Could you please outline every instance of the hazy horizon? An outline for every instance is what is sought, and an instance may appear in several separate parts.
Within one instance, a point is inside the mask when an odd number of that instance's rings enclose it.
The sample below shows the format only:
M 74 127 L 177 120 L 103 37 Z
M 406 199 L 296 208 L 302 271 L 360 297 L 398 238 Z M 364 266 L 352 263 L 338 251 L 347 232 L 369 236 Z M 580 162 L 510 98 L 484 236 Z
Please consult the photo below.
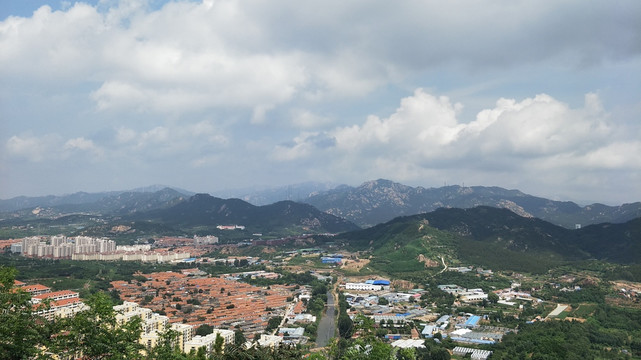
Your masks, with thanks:
M 390 180 L 388 179 L 373 179 L 356 184 L 352 184 L 325 182 L 326 183 L 310 181 L 299 183 L 286 184 L 278 186 L 259 186 L 221 189 L 197 191 L 193 189 L 184 188 L 167 184 L 154 184 L 125 189 L 108 189 L 100 191 L 89 191 L 79 190 L 74 192 L 53 194 L 29 195 L 24 194 L 9 198 L 0 198 L 0 200 L 10 200 L 19 197 L 39 197 L 52 196 L 61 197 L 71 195 L 78 193 L 111 193 L 145 191 L 150 192 L 149 187 L 154 189 L 150 191 L 158 191 L 166 188 L 170 188 L 181 192 L 185 192 L 195 194 L 208 194 L 216 197 L 227 198 L 239 198 L 249 195 L 255 195 L 261 192 L 266 192 L 315 183 L 331 186 L 329 188 L 333 189 L 339 186 L 348 186 L 356 188 L 368 182 L 379 180 Z M 544 194 L 534 194 L 514 188 L 503 188 L 506 190 L 516 190 L 528 195 L 544 198 L 555 201 L 568 201 L 573 202 L 580 206 L 587 206 L 595 204 L 602 204 L 610 206 L 616 206 L 631 203 L 639 202 L 639 200 L 620 203 L 590 199 L 575 199 L 567 198 L 549 197 Z M 444 184 L 440 186 L 427 186 L 419 184 L 414 185 L 401 183 L 399 184 L 415 187 L 422 187 L 427 189 L 454 186 L 458 186 L 463 188 L 484 187 L 494 187 L 494 185 L 452 184 Z

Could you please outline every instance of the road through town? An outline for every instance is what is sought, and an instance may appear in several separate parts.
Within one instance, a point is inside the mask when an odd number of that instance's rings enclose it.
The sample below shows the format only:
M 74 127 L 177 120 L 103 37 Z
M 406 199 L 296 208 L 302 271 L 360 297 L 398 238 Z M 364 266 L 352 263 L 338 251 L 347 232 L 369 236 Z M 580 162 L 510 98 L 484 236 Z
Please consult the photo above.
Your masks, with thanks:
M 327 291 L 327 298 L 328 296 L 326 310 L 321 319 L 318 327 L 317 332 L 316 347 L 325 347 L 329 342 L 329 340 L 335 336 L 335 312 L 334 297 L 332 291 Z

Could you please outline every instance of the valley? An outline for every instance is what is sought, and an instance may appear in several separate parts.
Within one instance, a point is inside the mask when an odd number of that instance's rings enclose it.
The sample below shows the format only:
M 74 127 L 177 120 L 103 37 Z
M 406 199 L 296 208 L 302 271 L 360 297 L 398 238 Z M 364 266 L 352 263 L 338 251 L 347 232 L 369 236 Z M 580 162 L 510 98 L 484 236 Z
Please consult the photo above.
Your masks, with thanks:
M 51 324 L 73 326 L 65 320 L 89 315 L 99 300 L 111 304 L 117 317 L 123 306 L 137 314 L 147 313 L 161 325 L 144 325 L 137 334 L 140 354 L 146 358 L 157 358 L 162 350 L 191 359 L 189 349 L 205 348 L 206 356 L 217 359 L 242 353 L 284 358 L 351 359 L 365 350 L 402 358 L 429 359 L 464 358 L 465 351 L 479 351 L 493 359 L 534 358 L 641 358 L 641 218 L 569 228 L 502 206 L 451 207 L 401 216 L 369 226 L 318 210 L 309 204 L 285 201 L 259 206 L 237 199 L 221 199 L 205 194 L 185 195 L 164 190 L 139 197 L 133 193 L 106 196 L 93 203 L 48 206 L 44 204 L 3 213 L 0 223 L 0 264 L 4 280 L 3 295 L 12 288 L 46 289 L 43 296 L 55 305 L 45 313 Z M 67 354 L 90 350 L 63 345 L 55 336 L 36 339 L 40 347 L 61 349 L 67 346 Z M 168 329 L 183 331 L 180 347 L 162 345 Z M 60 292 L 72 295 L 73 309 L 54 296 Z M 219 336 L 225 349 L 213 350 Z M 10 322 L 11 312 L 2 314 Z

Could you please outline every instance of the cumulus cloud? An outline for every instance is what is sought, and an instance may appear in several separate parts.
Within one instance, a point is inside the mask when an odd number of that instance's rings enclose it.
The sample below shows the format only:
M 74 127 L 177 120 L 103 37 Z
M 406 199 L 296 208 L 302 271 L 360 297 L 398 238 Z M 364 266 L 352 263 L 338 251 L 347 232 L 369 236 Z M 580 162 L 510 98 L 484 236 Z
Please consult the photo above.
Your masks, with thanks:
M 73 151 L 78 151 L 91 153 L 95 156 L 103 156 L 104 150 L 95 145 L 93 141 L 86 139 L 83 137 L 77 137 L 79 138 L 70 139 L 64 143 L 63 149 Z
M 12 159 L 25 159 L 31 162 L 38 163 L 46 161 L 50 161 L 54 162 L 64 160 L 74 155 L 88 154 L 95 158 L 100 157 L 104 154 L 104 150 L 98 146 L 91 140 L 82 137 L 72 138 L 66 141 L 58 134 L 54 133 L 40 136 L 29 135 L 13 136 L 8 139 L 5 145 L 6 152 Z
M 396 82 L 413 73 L 451 62 L 469 63 L 472 68 L 572 58 L 565 66 L 640 56 L 641 49 L 638 45 L 640 7 L 631 2 L 585 6 L 552 2 L 512 5 L 467 4 L 467 11 L 460 12 L 456 3 L 428 2 L 417 4 L 389 4 L 374 8 L 369 3 L 357 2 L 349 6 L 335 1 L 310 9 L 309 4 L 285 1 L 267 4 L 233 1 L 171 2 L 154 11 L 143 1 L 122 1 L 93 6 L 80 2 L 56 11 L 45 5 L 28 18 L 10 17 L 0 23 L 0 73 L 9 76 L 19 76 L 26 81 L 67 81 L 94 85 L 91 96 L 98 109 L 136 109 L 145 111 L 184 112 L 223 106 L 238 106 L 252 108 L 255 122 L 263 121 L 265 112 L 298 96 L 311 100 L 364 95 L 390 82 Z M 449 29 L 447 39 L 441 35 L 443 27 Z
M 8 139 L 5 145 L 5 148 L 8 154 L 13 157 L 26 159 L 32 162 L 40 162 L 49 158 L 55 154 L 58 150 L 58 145 L 60 141 L 59 137 L 55 135 L 48 135 L 40 138 L 35 136 L 30 135 L 20 136 L 14 135 Z
M 283 160 L 330 157 L 341 159 L 335 162 L 335 171 L 347 171 L 351 169 L 362 169 L 373 178 L 394 174 L 399 178 L 413 181 L 439 170 L 445 178 L 452 169 L 473 170 L 485 174 L 485 182 L 494 176 L 518 169 L 513 176 L 535 176 L 551 172 L 567 173 L 569 169 L 600 169 L 623 168 L 641 170 L 641 164 L 637 156 L 641 141 L 627 141 L 613 137 L 608 114 L 604 111 L 597 95 L 592 93 L 586 95 L 584 107 L 574 109 L 546 94 L 520 100 L 500 98 L 493 108 L 480 111 L 474 121 L 465 124 L 457 118 L 463 105 L 451 101 L 448 97 L 432 95 L 419 88 L 412 96 L 402 99 L 399 107 L 387 119 L 371 115 L 362 124 L 336 128 L 324 134 L 301 133 L 291 144 L 277 146 L 274 152 L 276 159 Z M 331 146 L 319 147 L 315 142 L 320 136 L 336 140 Z

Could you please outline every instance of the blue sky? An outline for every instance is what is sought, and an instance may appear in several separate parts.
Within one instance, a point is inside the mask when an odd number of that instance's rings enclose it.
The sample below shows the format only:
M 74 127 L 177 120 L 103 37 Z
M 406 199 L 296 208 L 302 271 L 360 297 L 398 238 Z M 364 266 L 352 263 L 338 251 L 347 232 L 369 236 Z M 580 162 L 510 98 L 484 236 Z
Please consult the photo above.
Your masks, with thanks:
M 615 204 L 641 200 L 641 23 L 641 2 L 635 1 L 442 2 L 328 1 L 316 4 L 297 1 L 251 1 L 229 0 L 177 1 L 114 0 L 84 1 L 3 1 L 0 12 L 0 198 L 91 191 L 120 190 L 160 183 L 203 192 L 255 186 L 277 186 L 309 181 L 325 181 L 355 185 L 378 177 L 426 187 L 454 184 L 500 186 L 554 199 Z

